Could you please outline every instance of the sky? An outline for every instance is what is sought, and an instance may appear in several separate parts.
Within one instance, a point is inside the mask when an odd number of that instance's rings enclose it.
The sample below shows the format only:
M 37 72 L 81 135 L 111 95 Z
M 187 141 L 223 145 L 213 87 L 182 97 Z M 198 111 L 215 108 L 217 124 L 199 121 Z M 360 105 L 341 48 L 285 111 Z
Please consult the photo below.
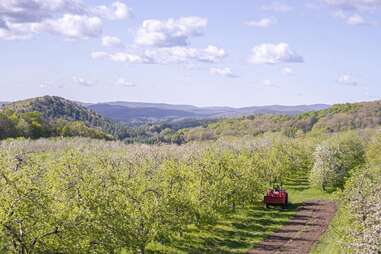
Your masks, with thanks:
M 323 103 L 338 103 L 381 99 L 380 71 L 381 67 L 381 0 L 207 0 L 112 0 L 0 0 L 0 101 L 11 101 L 45 95 L 54 95 L 83 102 L 131 101 L 194 105 L 201 106 L 230 106 L 237 107 L 274 104 L 291 105 Z

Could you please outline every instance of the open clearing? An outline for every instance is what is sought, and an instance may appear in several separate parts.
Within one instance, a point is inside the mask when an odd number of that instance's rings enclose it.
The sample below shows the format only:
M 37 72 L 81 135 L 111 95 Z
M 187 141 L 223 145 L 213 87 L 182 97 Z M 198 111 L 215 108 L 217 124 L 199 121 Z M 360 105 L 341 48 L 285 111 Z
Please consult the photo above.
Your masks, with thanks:
M 307 254 L 325 231 L 336 211 L 336 206 L 334 202 L 317 200 L 318 201 L 311 201 L 305 202 L 302 206 L 298 208 L 296 215 L 291 219 L 278 231 L 277 231 L 263 241 L 254 249 L 249 251 L 248 254 L 273 254 L 277 253 L 282 254 Z

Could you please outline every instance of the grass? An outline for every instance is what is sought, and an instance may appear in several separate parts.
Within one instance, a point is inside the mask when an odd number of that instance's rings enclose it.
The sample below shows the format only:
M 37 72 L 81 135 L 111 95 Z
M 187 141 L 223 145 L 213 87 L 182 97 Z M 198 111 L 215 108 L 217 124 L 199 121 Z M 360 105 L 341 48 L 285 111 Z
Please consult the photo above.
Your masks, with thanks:
M 245 253 L 285 224 L 291 218 L 295 215 L 297 208 L 305 201 L 315 199 L 330 200 L 334 199 L 334 195 L 310 188 L 307 174 L 295 174 L 286 181 L 285 187 L 289 194 L 290 205 L 286 211 L 278 208 L 270 209 L 266 209 L 262 204 L 238 210 L 234 213 L 222 219 L 215 225 L 206 226 L 202 228 L 198 228 L 194 226 L 190 226 L 183 236 L 172 241 L 170 246 L 157 243 L 150 245 L 147 252 L 152 253 L 180 254 L 184 253 L 197 254 L 206 253 L 204 254 L 213 253 L 226 254 Z M 317 253 L 333 253 L 331 252 L 314 252 Z
M 295 173 L 294 175 L 286 180 L 285 186 L 289 194 L 290 202 L 293 203 L 302 203 L 309 200 L 333 200 L 336 198 L 335 194 L 328 193 L 318 189 L 312 188 L 309 183 L 308 175 L 301 173 Z
M 216 225 L 212 225 L 201 228 L 190 226 L 188 230 L 183 236 L 171 242 L 171 246 L 165 246 L 157 244 L 151 246 L 151 253 L 189 253 L 193 254 L 200 253 L 218 253 L 222 254 L 241 253 L 245 253 L 250 249 L 283 225 L 295 214 L 298 204 L 292 204 L 289 209 L 283 210 L 279 208 L 271 209 L 267 209 L 262 205 L 239 210 L 233 214 L 219 221 Z

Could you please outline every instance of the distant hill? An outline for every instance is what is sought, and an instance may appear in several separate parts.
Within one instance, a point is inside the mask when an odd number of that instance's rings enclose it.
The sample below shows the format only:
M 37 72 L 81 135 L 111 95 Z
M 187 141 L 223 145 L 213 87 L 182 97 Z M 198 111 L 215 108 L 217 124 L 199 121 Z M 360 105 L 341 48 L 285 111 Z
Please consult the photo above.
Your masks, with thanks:
M 96 104 L 92 105 L 89 105 L 88 108 L 108 118 L 112 119 L 116 121 L 127 122 L 145 122 L 147 121 L 152 122 L 156 122 L 164 120 L 182 118 L 197 118 L 200 116 L 195 113 L 191 111 L 178 110 L 174 109 L 168 109 L 153 107 L 136 107 L 124 106 L 113 104 Z
M 330 106 L 325 104 L 289 106 L 274 105 L 238 108 L 228 107 L 199 107 L 188 105 L 176 105 L 151 103 L 129 102 L 106 102 L 108 103 L 88 104 L 85 106 L 110 119 L 127 123 L 137 123 L 156 122 L 172 120 L 189 119 L 209 119 L 227 117 L 235 117 L 262 114 L 281 114 L 292 115 L 312 111 L 316 111 L 328 108 Z

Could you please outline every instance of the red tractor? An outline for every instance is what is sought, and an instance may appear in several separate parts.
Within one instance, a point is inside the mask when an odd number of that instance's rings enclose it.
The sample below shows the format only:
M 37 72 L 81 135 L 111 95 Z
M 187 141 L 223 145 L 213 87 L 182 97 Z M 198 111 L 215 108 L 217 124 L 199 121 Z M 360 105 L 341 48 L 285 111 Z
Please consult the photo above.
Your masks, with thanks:
M 275 206 L 280 206 L 284 209 L 286 209 L 288 205 L 288 194 L 285 189 L 283 189 L 277 185 L 272 189 L 268 190 L 268 191 L 264 198 L 264 202 L 267 208 L 269 208 L 270 205 Z

